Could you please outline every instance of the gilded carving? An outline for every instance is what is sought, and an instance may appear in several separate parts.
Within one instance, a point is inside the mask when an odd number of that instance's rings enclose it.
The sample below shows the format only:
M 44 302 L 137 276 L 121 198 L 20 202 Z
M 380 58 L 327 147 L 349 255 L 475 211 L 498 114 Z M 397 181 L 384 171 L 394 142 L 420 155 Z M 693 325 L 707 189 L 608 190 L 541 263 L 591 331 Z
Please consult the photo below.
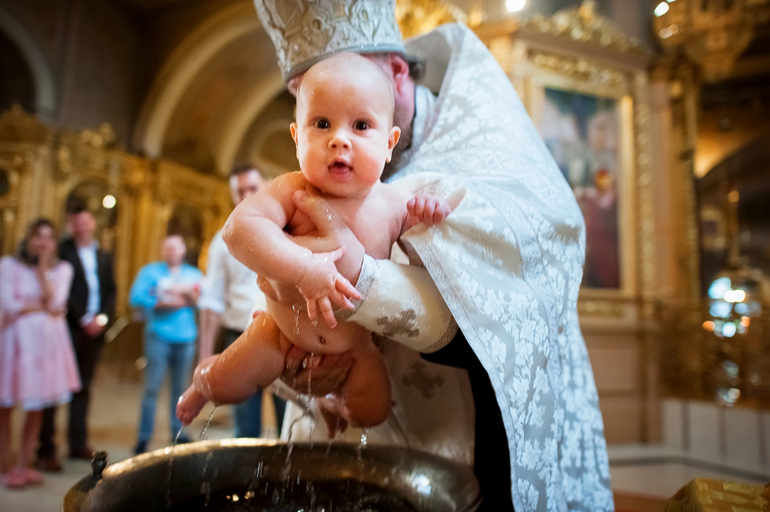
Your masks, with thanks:
M 467 17 L 463 11 L 450 3 L 439 0 L 396 0 L 396 19 L 404 39 L 427 32 L 442 24 L 454 22 L 467 22 Z
M 616 69 L 594 63 L 579 57 L 568 57 L 560 54 L 532 48 L 527 48 L 527 58 L 539 68 L 545 71 L 551 71 L 575 80 L 596 86 L 614 88 L 626 88 L 626 74 Z
M 623 304 L 616 300 L 601 300 L 581 299 L 578 304 L 578 313 L 581 317 L 586 316 L 611 317 L 618 318 L 622 318 L 626 316 L 626 310 Z
M 114 146 L 117 140 L 116 135 L 112 127 L 109 123 L 102 123 L 97 130 L 86 129 L 80 133 L 80 140 L 84 143 L 97 148 L 108 148 Z
M 11 143 L 41 144 L 48 141 L 51 133 L 49 129 L 34 115 L 24 111 L 21 105 L 14 103 L 10 109 L 4 112 L 0 113 L 0 141 Z
M 644 318 L 652 318 L 654 311 L 651 299 L 655 284 L 655 257 L 656 247 L 652 182 L 652 174 L 650 153 L 650 108 L 648 102 L 637 100 L 634 110 L 635 149 L 638 186 L 638 224 L 640 256 L 638 260 L 641 290 L 643 299 L 642 310 Z M 633 85 L 633 96 L 638 99 L 649 97 L 649 83 L 645 73 L 638 73 L 634 76 Z
M 764 0 L 744 2 L 731 2 L 727 5 L 720 2 L 703 2 L 699 0 L 680 0 L 667 3 L 667 12 L 653 18 L 654 32 L 662 46 L 672 52 L 680 50 L 702 68 L 705 81 L 717 81 L 728 76 L 735 62 L 746 49 L 754 37 L 756 27 L 770 19 L 770 4 Z
M 157 242 L 165 233 L 171 207 L 159 199 L 164 195 L 197 209 L 206 221 L 200 232 L 201 239 L 207 241 L 223 223 L 231 205 L 227 183 L 222 179 L 205 175 L 185 166 L 154 161 L 126 153 L 119 149 L 114 132 L 107 123 L 96 129 L 74 132 L 50 128 L 33 115 L 16 106 L 0 114 L 0 168 L 7 172 L 10 191 L 0 199 L 1 217 L 4 229 L 1 251 L 10 252 L 23 234 L 23 227 L 34 217 L 45 215 L 62 225 L 66 201 L 73 190 L 93 185 L 89 190 L 99 191 L 86 199 L 94 205 L 102 205 L 102 193 L 107 192 L 117 197 L 117 222 L 109 234 L 115 236 L 116 278 L 119 289 L 118 313 L 126 313 L 128 288 L 139 267 L 157 257 Z
M 536 15 L 523 22 L 522 26 L 534 29 L 538 31 L 560 37 L 567 37 L 576 41 L 589 42 L 626 53 L 643 54 L 644 50 L 638 41 L 628 36 L 615 26 L 611 20 L 596 13 L 595 1 L 591 0 L 585 0 L 580 7 L 560 10 L 551 17 Z

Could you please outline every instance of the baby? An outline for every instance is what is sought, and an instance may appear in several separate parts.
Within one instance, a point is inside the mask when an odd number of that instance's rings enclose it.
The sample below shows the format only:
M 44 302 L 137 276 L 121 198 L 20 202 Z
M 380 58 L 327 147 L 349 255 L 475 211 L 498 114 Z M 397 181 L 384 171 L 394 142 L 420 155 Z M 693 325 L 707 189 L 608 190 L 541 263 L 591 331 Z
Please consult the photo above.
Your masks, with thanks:
M 324 198 L 362 243 L 367 254 L 378 259 L 388 258 L 395 239 L 412 226 L 421 222 L 429 226 L 439 223 L 452 211 L 447 203 L 427 194 L 409 195 L 381 182 L 380 177 L 400 136 L 400 127 L 393 126 L 394 93 L 391 79 L 373 62 L 357 54 L 343 53 L 317 63 L 307 71 L 297 91 L 296 121 L 291 127 L 301 171 L 279 176 L 256 194 L 243 201 L 232 213 L 222 233 L 231 253 L 262 277 L 292 288 L 301 293 L 291 303 L 268 299 L 267 312 L 257 316 L 245 333 L 222 354 L 204 360 L 195 371 L 194 382 L 179 401 L 176 415 L 187 425 L 197 415 L 207 400 L 225 404 L 242 401 L 281 376 L 286 354 L 293 344 L 312 354 L 337 354 L 350 351 L 353 364 L 339 392 L 317 401 L 326 420 L 336 417 L 356 427 L 376 426 L 386 420 L 391 410 L 390 383 L 386 368 L 370 332 L 353 322 L 335 322 L 332 305 L 352 310 L 350 299 L 361 299 L 360 294 L 337 269 L 335 263 L 345 252 L 344 246 L 330 253 L 314 253 L 292 241 L 292 235 L 306 235 L 314 229 L 307 217 L 293 203 L 298 190 Z M 316 321 L 319 313 L 325 321 Z

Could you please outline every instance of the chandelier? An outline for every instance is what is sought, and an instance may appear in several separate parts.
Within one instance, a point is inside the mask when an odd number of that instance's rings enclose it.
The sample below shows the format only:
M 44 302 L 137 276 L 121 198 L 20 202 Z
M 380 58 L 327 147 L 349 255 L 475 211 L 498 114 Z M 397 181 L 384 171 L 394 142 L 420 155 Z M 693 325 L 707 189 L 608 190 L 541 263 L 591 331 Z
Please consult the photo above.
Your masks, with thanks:
M 718 81 L 729 76 L 735 62 L 748 47 L 755 35 L 755 27 L 770 20 L 770 0 L 661 0 L 655 8 L 653 22 L 656 38 L 666 50 L 681 50 L 690 59 L 701 67 L 706 81 L 711 82 Z

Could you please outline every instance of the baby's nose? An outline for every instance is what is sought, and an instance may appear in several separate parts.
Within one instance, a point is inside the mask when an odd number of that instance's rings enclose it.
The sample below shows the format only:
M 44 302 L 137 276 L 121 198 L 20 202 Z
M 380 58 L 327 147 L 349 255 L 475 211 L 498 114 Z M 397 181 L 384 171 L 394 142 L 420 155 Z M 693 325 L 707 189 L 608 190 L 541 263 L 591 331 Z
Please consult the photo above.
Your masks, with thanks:
M 349 138 L 344 130 L 340 129 L 334 132 L 329 142 L 329 147 L 336 149 L 346 149 L 350 147 L 350 142 Z

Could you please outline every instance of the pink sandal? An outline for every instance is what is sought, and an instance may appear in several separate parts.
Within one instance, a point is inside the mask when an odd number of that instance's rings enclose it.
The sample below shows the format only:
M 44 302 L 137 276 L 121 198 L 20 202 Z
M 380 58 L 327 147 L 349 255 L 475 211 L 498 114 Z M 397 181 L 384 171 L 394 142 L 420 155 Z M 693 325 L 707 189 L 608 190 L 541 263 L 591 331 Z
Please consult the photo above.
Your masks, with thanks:
M 26 481 L 27 485 L 39 485 L 43 483 L 43 475 L 39 472 L 34 469 L 30 468 L 25 468 L 23 473 Z
M 27 485 L 27 480 L 23 469 L 15 468 L 5 478 L 4 484 L 6 488 L 11 489 L 21 489 Z

